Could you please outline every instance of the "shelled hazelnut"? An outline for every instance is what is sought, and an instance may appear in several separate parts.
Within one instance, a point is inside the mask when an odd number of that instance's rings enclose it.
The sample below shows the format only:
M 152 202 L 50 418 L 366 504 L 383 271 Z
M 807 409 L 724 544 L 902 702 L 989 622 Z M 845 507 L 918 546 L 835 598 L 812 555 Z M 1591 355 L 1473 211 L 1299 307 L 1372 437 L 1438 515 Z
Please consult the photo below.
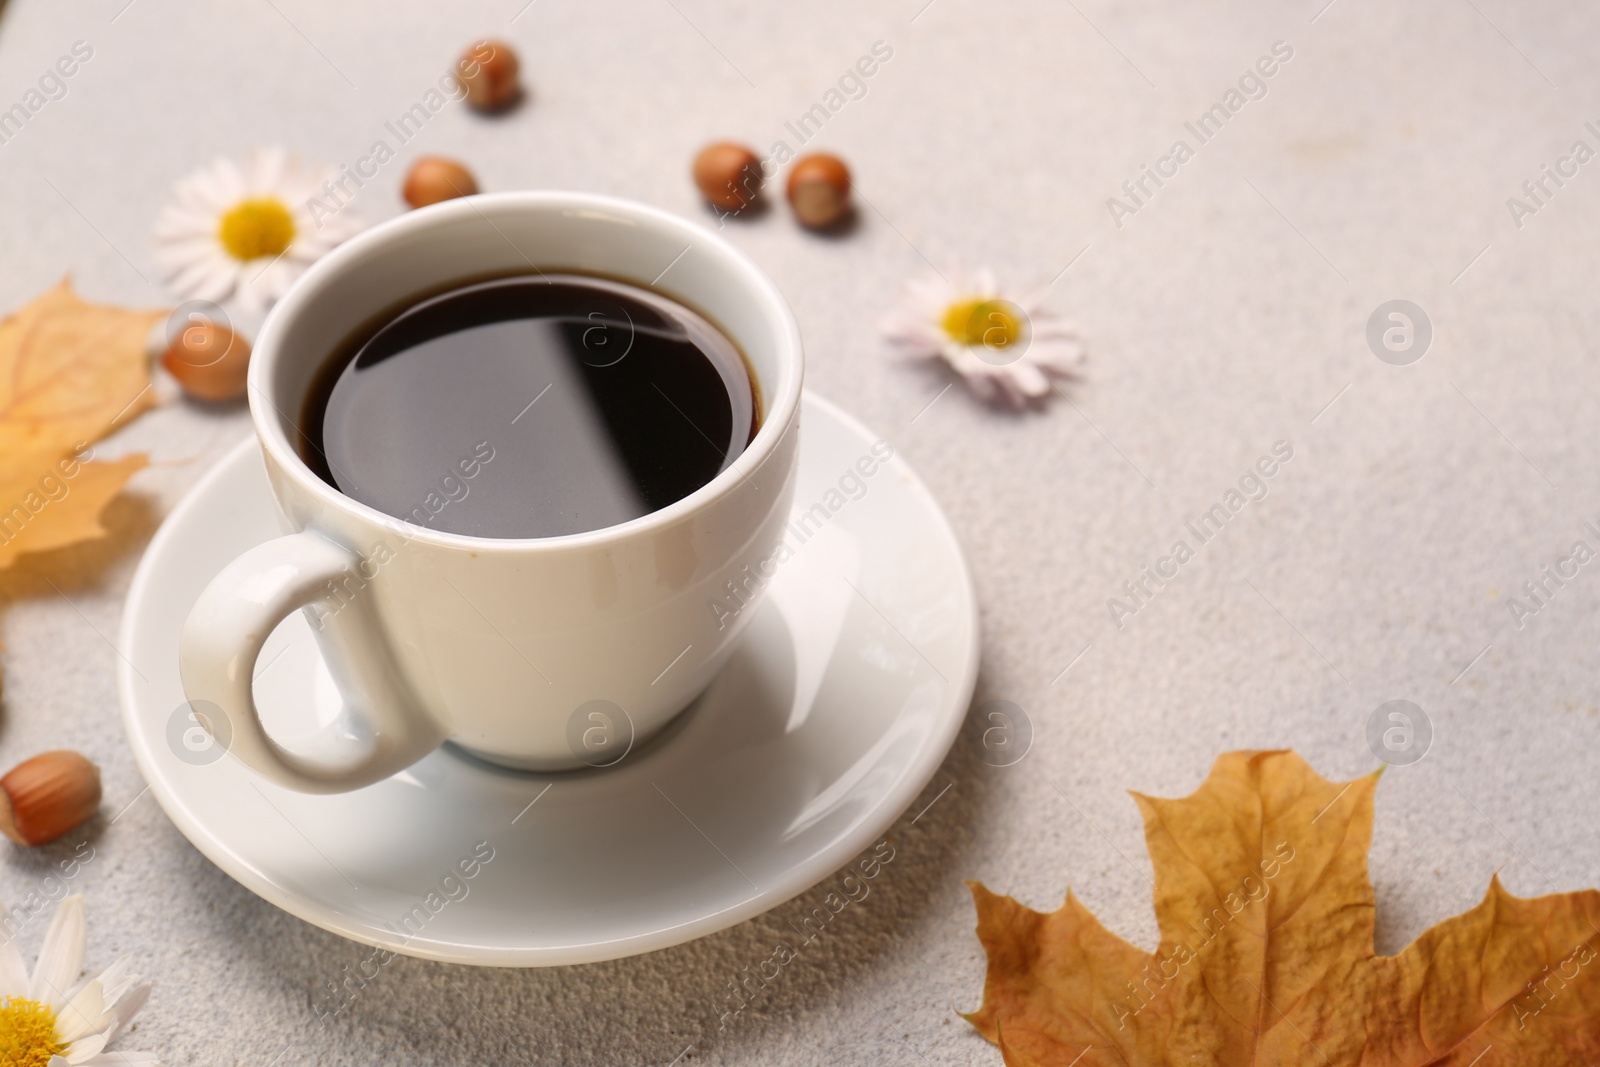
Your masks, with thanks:
M 69 750 L 56 750 L 43 753 L 21 763 L 0 779 L 0 832 L 18 844 L 32 846 L 48 843 L 72 831 L 90 819 L 98 810 L 102 797 L 99 769 L 84 756 Z
M 841 220 L 851 207 L 851 176 L 844 162 L 832 154 L 818 153 L 802 157 L 793 164 L 787 182 L 787 195 L 797 220 L 809 228 L 824 228 Z
M 696 156 L 693 166 L 693 178 L 703 197 L 713 206 L 730 211 L 738 211 L 755 201 L 761 189 L 763 178 L 760 160 L 748 147 L 732 142 L 718 142 L 707 146 Z
M 228 327 L 207 321 L 189 323 L 175 336 L 161 356 L 162 365 L 189 395 L 204 401 L 223 402 L 237 399 L 245 393 L 251 346 Z
M 484 40 L 476 43 L 461 56 L 457 64 L 457 71 L 466 92 L 466 100 L 470 106 L 479 111 L 492 112 L 506 108 L 517 100 L 521 92 L 518 76 L 520 65 L 515 53 L 506 42 L 495 40 Z
M 470 171 L 456 160 L 437 156 L 422 156 L 415 161 L 408 172 L 402 191 L 403 199 L 414 209 L 459 197 L 473 195 L 479 192 L 478 184 Z

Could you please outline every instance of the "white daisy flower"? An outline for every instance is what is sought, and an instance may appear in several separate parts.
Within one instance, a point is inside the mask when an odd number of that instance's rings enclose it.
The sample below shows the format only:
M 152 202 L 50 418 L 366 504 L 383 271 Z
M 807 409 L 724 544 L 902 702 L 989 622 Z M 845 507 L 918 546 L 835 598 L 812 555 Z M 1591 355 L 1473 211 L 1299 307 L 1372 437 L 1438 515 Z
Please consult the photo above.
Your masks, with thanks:
M 1021 295 L 1015 301 L 1002 295 L 990 270 L 981 270 L 969 279 L 952 270 L 950 278 L 934 277 L 909 284 L 900 309 L 882 324 L 886 336 L 901 352 L 914 357 L 943 359 L 982 399 L 1022 407 L 1042 400 L 1050 393 L 1052 379 L 1070 377 L 1084 356 L 1075 327 L 1041 307 L 1042 293 Z
M 0 945 L 0 1063 L 12 1067 L 113 1067 L 153 1067 L 158 1061 L 153 1054 L 126 1051 L 108 1053 L 103 1050 L 128 1024 L 147 1000 L 152 986 L 128 971 L 128 959 L 119 960 L 96 975 L 80 980 L 86 949 L 86 921 L 82 895 L 72 895 L 58 906 L 31 976 L 26 970 L 19 950 L 12 940 Z
M 328 206 L 345 204 L 337 188 L 325 188 L 338 174 L 331 166 L 303 167 L 277 147 L 252 152 L 242 163 L 219 158 L 179 181 L 155 225 L 156 257 L 170 287 L 184 298 L 216 302 L 233 301 L 246 316 L 258 315 L 279 298 L 308 265 L 362 228 L 350 211 Z M 313 215 L 312 200 L 322 209 Z

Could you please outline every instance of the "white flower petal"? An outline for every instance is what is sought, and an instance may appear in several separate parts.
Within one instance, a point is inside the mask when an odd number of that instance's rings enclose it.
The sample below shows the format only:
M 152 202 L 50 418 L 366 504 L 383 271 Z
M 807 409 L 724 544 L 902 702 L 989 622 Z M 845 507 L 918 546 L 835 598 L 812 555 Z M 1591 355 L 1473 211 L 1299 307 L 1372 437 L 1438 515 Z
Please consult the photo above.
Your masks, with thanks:
M 1030 407 L 1039 405 L 1043 397 L 1030 394 L 1014 376 L 1006 376 L 1004 380 L 1007 384 L 1007 402 L 1017 409 L 1026 409 Z
M 248 279 L 241 277 L 240 283 L 232 292 L 232 300 L 241 318 L 252 319 L 263 315 L 271 301 L 258 286 L 253 286 L 248 283 Z
M 1050 323 L 1039 329 L 1033 330 L 1029 336 L 1032 347 L 1048 348 L 1057 347 L 1076 350 L 1081 348 L 1081 336 L 1075 329 L 1063 327 Z
M 957 299 L 957 292 L 941 280 L 919 284 L 914 283 L 908 287 L 906 303 L 909 310 L 921 317 L 937 319 L 944 308 Z
M 288 250 L 289 258 L 308 263 L 313 262 L 341 243 L 343 237 L 334 233 L 331 226 L 327 229 L 318 230 L 315 223 L 308 223 L 304 226 L 297 226 L 296 236 Z
M 285 252 L 284 260 L 295 265 L 294 272 L 296 277 L 329 250 L 333 247 L 321 248 L 298 241 Z
M 1034 327 L 1041 329 L 1061 328 L 1076 333 L 1076 327 L 1074 323 L 1050 310 L 1042 307 L 1024 307 L 1025 313 Z
M 363 231 L 367 224 L 361 215 L 352 207 L 348 206 L 332 215 L 324 215 L 319 221 L 321 225 L 313 224 L 315 229 L 311 232 L 329 247 L 337 246 Z
M 184 209 L 206 214 L 218 214 L 226 203 L 216 182 L 206 175 L 197 173 L 184 178 L 174 185 L 172 192 L 172 204 Z
M 1050 388 L 1049 381 L 1039 368 L 1025 360 L 1020 361 L 1002 368 L 997 368 L 998 374 L 1006 379 L 1018 389 L 1021 394 L 1031 399 L 1036 399 L 1049 394 Z
M 991 375 L 981 372 L 968 372 L 964 377 L 972 391 L 977 394 L 980 398 L 990 402 L 1009 401 L 1006 390 L 1002 382 Z
M 1048 379 L 1030 367 L 1031 374 L 1019 374 L 1015 365 L 1003 369 L 996 377 L 1005 393 L 1005 399 L 1013 406 L 1020 409 L 1039 404 L 1050 393 Z
M 366 220 L 352 206 L 348 206 L 332 216 L 326 215 L 319 221 L 323 224 L 315 229 L 318 236 L 330 247 L 340 244 L 363 231 L 367 225 Z
M 250 196 L 272 195 L 280 190 L 285 170 L 288 165 L 287 155 L 281 147 L 271 147 L 252 153 L 245 165 L 245 185 Z
M 230 160 L 219 159 L 203 179 L 206 194 L 213 202 L 230 207 L 247 198 L 248 192 L 245 176 L 241 168 Z
M 95 1057 L 103 1051 L 108 1040 L 108 1036 L 102 1033 L 92 1035 L 73 1042 L 68 1047 L 65 1054 L 68 1065 L 74 1065 L 82 1064 Z
M 122 1032 L 147 1002 L 153 988 L 153 983 L 145 982 L 138 985 L 115 1002 L 112 1008 L 115 1019 L 110 1031 L 112 1038 Z
M 940 352 L 944 341 L 943 331 L 931 327 L 924 323 L 908 319 L 885 325 L 885 335 L 890 342 L 916 356 L 934 356 Z
M 1038 366 L 1048 374 L 1064 377 L 1071 376 L 1084 359 L 1084 354 L 1081 346 L 1071 342 L 1050 341 L 1033 343 L 1028 350 L 1025 358 Z
M 158 1057 L 152 1053 L 132 1051 L 116 1051 L 114 1052 L 104 1052 L 81 1062 L 83 1067 L 156 1067 L 159 1063 Z
M 31 990 L 30 979 L 19 949 L 14 940 L 9 938 L 0 944 L 0 998 L 11 997 L 26 997 Z M 5 914 L 5 907 L 0 903 L 0 915 Z
M 215 218 L 224 210 L 227 202 L 217 181 L 206 173 L 196 172 L 179 181 L 173 187 L 168 208 Z
M 123 995 L 139 981 L 140 976 L 130 973 L 131 958 L 124 956 L 105 968 L 95 978 L 100 984 L 107 1007 L 115 1004 Z
M 219 225 L 219 214 L 213 211 L 202 211 L 176 204 L 172 204 L 163 209 L 158 218 L 153 234 L 158 242 L 205 238 L 215 241 Z
M 286 172 L 278 185 L 277 192 L 288 204 L 302 203 L 310 197 L 321 193 L 320 185 L 322 181 L 332 177 L 332 172 L 327 168 L 300 168 Z
M 969 346 L 956 342 L 947 335 L 942 335 L 940 349 L 941 356 L 952 366 L 964 373 L 973 373 L 986 374 L 991 366 L 977 357 Z
M 1020 308 L 1030 319 L 1039 318 L 1053 318 L 1055 314 L 1044 307 L 1048 293 L 1048 287 L 1044 287 L 1006 294 L 1005 298 Z
M 303 199 L 285 199 L 285 205 L 289 210 L 295 233 L 293 244 L 302 244 L 311 240 L 326 240 L 324 234 L 330 219 L 337 216 L 324 215 L 320 221 L 314 217 L 309 203 Z
M 233 293 L 237 281 L 238 271 L 233 261 L 218 253 L 213 253 L 168 278 L 169 287 L 186 299 L 221 301 Z
M 308 264 L 287 254 L 266 268 L 260 280 L 263 292 L 272 302 L 282 297 L 305 270 Z
M 56 1028 L 62 1040 L 70 1044 L 94 1034 L 104 1034 L 109 1028 L 109 1024 L 115 1021 L 115 1016 L 108 1017 L 102 988 L 99 980 L 92 980 L 75 993 L 67 1004 L 57 1013 Z
M 86 949 L 86 922 L 82 894 L 75 894 L 65 899 L 58 907 L 48 930 L 30 982 L 32 998 L 57 1010 L 66 1003 L 69 991 L 82 970 Z

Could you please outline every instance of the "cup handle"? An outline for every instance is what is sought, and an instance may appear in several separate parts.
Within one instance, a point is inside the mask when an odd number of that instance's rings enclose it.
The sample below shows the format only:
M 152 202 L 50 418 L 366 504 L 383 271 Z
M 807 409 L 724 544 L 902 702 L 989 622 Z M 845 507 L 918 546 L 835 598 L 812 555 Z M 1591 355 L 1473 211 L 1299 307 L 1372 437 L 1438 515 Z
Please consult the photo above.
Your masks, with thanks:
M 310 530 L 259 544 L 226 566 L 207 586 L 189 613 L 180 640 L 180 670 L 191 710 L 206 729 L 251 769 L 280 785 L 302 792 L 325 794 L 349 791 L 373 784 L 409 766 L 442 743 L 448 733 L 401 683 L 395 658 L 368 596 L 359 593 L 326 618 L 321 645 L 347 707 L 340 719 L 297 743 L 293 752 L 278 743 L 263 728 L 254 699 L 252 681 L 258 656 L 272 630 L 294 611 L 328 598 L 337 581 L 355 572 L 361 561 L 355 553 Z M 213 719 L 218 713 L 224 718 L 225 733 Z

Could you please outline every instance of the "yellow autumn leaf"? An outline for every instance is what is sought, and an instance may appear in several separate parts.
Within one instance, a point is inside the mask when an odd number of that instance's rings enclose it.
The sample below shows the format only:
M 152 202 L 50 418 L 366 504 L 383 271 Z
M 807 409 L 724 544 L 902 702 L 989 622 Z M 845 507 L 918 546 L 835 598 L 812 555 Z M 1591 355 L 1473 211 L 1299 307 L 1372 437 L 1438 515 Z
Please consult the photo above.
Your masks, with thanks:
M 147 460 L 141 455 L 110 462 L 84 461 L 82 449 L 154 404 L 146 339 L 165 311 L 136 311 L 83 301 L 66 280 L 0 321 L 0 569 L 22 553 L 60 547 L 104 534 L 98 517 L 105 504 Z
M 1070 893 L 1060 910 L 1041 914 L 973 883 L 979 934 L 989 957 L 983 1004 L 967 1019 L 1016 1067 L 1483 1067 L 1496 1063 L 1535 1067 L 1578 1067 L 1600 1061 L 1600 894 L 1593 890 L 1528 899 L 1513 897 L 1494 879 L 1482 904 L 1427 931 L 1396 957 L 1377 956 L 1374 946 L 1375 897 L 1367 871 L 1377 773 L 1348 783 L 1328 782 L 1293 752 L 1236 752 L 1220 756 L 1200 790 L 1177 801 L 1134 795 L 1144 817 L 1161 939 L 1154 954 L 1139 950 L 1105 928 Z
M 44 551 L 96 538 L 105 534 L 99 516 L 106 504 L 118 494 L 131 476 L 149 464 L 146 455 L 134 454 L 109 462 L 83 462 L 70 455 L 49 460 L 35 477 L 0 482 L 0 570 L 8 566 L 22 553 Z

